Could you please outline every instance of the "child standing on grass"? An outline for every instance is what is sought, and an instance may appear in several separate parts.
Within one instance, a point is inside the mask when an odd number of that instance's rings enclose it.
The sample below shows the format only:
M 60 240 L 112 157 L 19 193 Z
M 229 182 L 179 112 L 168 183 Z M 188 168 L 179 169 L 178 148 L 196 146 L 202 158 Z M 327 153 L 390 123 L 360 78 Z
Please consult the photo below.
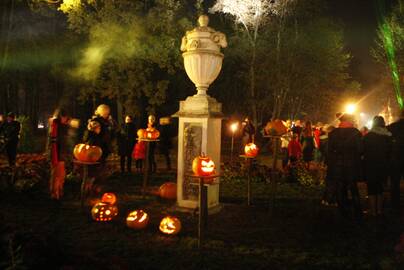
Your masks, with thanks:
M 136 172 L 142 172 L 143 162 L 144 158 L 145 160 L 146 152 L 146 146 L 144 141 L 138 141 L 135 145 L 132 156 L 135 160 L 136 170 Z

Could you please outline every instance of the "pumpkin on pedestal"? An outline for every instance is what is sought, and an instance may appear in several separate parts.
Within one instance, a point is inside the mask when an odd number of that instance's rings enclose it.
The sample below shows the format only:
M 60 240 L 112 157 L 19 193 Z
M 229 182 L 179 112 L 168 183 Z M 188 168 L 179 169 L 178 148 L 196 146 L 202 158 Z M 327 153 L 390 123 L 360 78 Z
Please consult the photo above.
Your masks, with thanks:
M 102 197 L 101 202 L 111 204 L 115 204 L 117 200 L 116 195 L 113 193 L 107 192 L 109 193 L 104 193 Z
M 151 140 L 155 140 L 159 138 L 160 134 L 160 132 L 156 129 L 152 127 L 148 128 L 147 128 L 144 135 L 145 137 L 146 138 Z
M 177 186 L 175 183 L 171 182 L 167 182 L 160 186 L 159 190 L 159 194 L 161 198 L 168 199 L 176 199 L 177 197 Z
M 126 219 L 126 223 L 128 227 L 136 230 L 140 230 L 146 228 L 149 222 L 149 217 L 147 213 L 146 213 L 142 210 L 137 210 L 133 211 L 128 215 Z
M 287 133 L 287 128 L 283 121 L 279 119 L 277 119 L 275 120 L 270 122 L 266 125 L 265 129 L 266 133 L 270 135 L 279 136 L 283 135 Z
M 179 233 L 181 229 L 181 223 L 179 219 L 175 217 L 169 216 L 167 216 L 161 220 L 159 228 L 162 233 L 169 235 L 175 235 Z
M 144 129 L 140 129 L 137 131 L 137 135 L 139 139 L 141 139 L 145 138 L 145 130 Z
M 102 151 L 100 147 L 96 146 L 92 146 L 85 144 L 79 144 L 74 147 L 73 154 L 75 158 L 79 161 L 84 162 L 94 162 L 98 161 L 101 157 L 102 155 Z
M 247 143 L 249 144 L 245 145 L 244 150 L 246 156 L 249 157 L 256 157 L 258 155 L 259 149 L 254 143 Z
M 192 166 L 192 170 L 196 176 L 209 176 L 215 173 L 215 165 L 212 159 L 202 154 L 203 155 L 196 157 L 193 161 Z
M 115 217 L 118 215 L 118 208 L 114 205 L 109 204 L 101 202 L 94 205 L 91 211 L 92 216 L 93 220 L 103 222 L 110 221 Z

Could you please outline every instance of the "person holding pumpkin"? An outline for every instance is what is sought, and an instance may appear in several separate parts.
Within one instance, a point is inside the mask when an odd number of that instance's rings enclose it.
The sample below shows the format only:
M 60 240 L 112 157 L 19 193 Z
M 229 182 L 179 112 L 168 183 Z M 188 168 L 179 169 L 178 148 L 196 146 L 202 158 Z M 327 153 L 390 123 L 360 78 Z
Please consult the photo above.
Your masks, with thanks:
M 118 137 L 118 151 L 120 158 L 120 165 L 122 175 L 125 171 L 125 162 L 126 164 L 127 173 L 131 173 L 132 161 L 132 152 L 136 142 L 136 134 L 137 130 L 132 118 L 129 114 L 125 118 L 125 122 L 121 128 Z
M 256 131 L 254 126 L 250 120 L 249 117 L 246 117 L 242 123 L 242 153 L 244 153 L 244 147 L 249 143 L 253 143 L 255 139 L 255 135 Z
M 50 119 L 49 136 L 49 146 L 51 166 L 50 190 L 50 194 L 52 199 L 59 200 L 63 196 L 63 192 L 64 182 L 66 174 L 65 169 L 65 163 L 70 155 L 68 144 L 68 133 L 69 125 L 68 127 L 69 118 L 66 113 L 63 109 L 59 109 L 54 112 L 54 116 Z
M 100 160 L 101 163 L 104 163 L 109 155 L 112 151 L 112 141 L 114 136 L 114 130 L 116 125 L 110 114 L 110 109 L 108 105 L 102 104 L 96 108 L 95 114 L 89 122 L 98 122 L 100 126 L 100 132 L 97 136 L 97 143 L 100 143 L 97 146 L 101 147 L 103 153 Z

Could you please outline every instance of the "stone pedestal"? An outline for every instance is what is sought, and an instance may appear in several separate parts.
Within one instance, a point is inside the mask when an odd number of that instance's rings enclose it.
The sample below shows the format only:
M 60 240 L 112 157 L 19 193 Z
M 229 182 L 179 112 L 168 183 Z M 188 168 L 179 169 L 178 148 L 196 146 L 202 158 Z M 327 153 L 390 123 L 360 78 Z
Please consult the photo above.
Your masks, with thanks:
M 195 185 L 191 185 L 192 178 L 186 177 L 186 175 L 192 174 L 192 163 L 193 159 L 203 153 L 210 157 L 216 164 L 216 170 L 218 174 L 220 173 L 221 133 L 221 123 L 222 117 L 221 104 L 211 97 L 205 94 L 199 94 L 194 96 L 189 97 L 184 101 L 180 101 L 180 109 L 176 115 L 179 119 L 178 152 L 177 199 L 177 204 L 179 208 L 192 209 L 198 207 L 198 189 Z M 212 185 L 208 187 L 208 208 L 212 209 L 219 206 L 219 185 Z

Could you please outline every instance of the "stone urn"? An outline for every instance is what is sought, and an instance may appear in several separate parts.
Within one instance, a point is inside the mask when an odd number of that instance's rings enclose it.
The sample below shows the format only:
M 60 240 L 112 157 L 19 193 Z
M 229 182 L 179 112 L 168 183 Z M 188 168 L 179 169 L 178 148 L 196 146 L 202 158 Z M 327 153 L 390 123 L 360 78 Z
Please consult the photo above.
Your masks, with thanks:
M 198 20 L 199 26 L 192 30 L 186 32 L 185 36 L 182 38 L 181 51 L 183 51 L 184 64 L 187 75 L 195 85 L 197 89 L 197 96 L 202 95 L 207 95 L 207 91 L 209 87 L 218 76 L 221 70 L 223 60 L 224 56 L 221 52 L 221 48 L 227 47 L 226 37 L 223 33 L 216 31 L 208 26 L 209 20 L 208 16 L 204 15 L 201 15 Z

